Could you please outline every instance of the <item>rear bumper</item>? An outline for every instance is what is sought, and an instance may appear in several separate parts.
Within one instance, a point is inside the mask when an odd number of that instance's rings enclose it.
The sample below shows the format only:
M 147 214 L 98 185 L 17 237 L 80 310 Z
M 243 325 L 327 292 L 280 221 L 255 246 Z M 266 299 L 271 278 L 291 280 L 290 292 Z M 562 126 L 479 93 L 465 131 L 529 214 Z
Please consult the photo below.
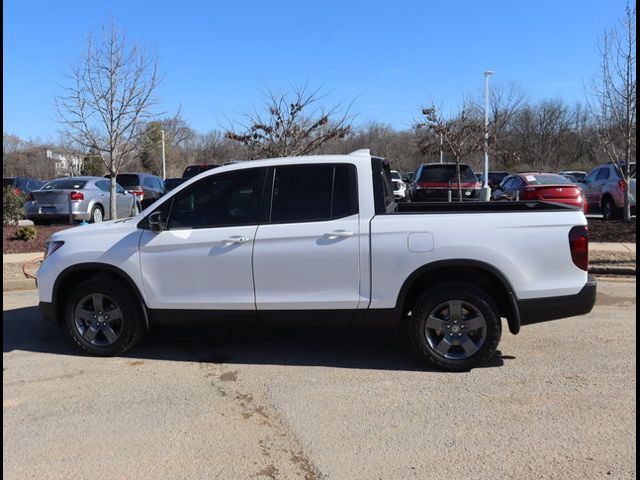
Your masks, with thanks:
M 420 202 L 439 201 L 448 201 L 450 191 L 452 201 L 458 201 L 458 188 L 453 188 L 449 189 L 445 188 L 436 188 L 430 189 L 428 188 L 414 189 L 412 200 Z M 480 190 L 474 189 L 468 189 L 462 188 L 462 201 L 477 201 L 481 199 Z
M 49 221 L 58 220 L 68 220 L 69 216 L 68 214 L 43 214 L 39 213 L 35 214 L 31 214 L 27 213 L 26 218 L 30 220 L 51 220 Z M 88 221 L 91 217 L 90 213 L 72 213 L 71 217 L 73 220 L 80 221 L 84 220 Z
M 590 312 L 593 308 L 596 300 L 597 282 L 594 276 L 589 275 L 588 280 L 580 292 L 574 295 L 555 297 L 550 297 L 522 300 L 517 300 L 517 305 L 519 313 L 520 324 L 525 325 L 543 322 L 558 319 L 586 314 Z

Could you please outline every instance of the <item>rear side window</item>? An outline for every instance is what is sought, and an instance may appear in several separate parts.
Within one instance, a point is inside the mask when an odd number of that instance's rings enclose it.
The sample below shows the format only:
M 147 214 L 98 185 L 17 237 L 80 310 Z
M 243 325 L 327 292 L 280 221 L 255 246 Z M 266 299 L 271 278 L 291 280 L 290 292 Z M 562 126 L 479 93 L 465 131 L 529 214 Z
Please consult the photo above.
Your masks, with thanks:
M 610 175 L 609 169 L 607 168 L 601 168 L 597 176 L 596 180 L 605 180 L 609 179 Z
M 148 187 L 154 188 L 158 188 L 157 183 L 154 177 L 145 177 L 144 180 L 144 185 Z
M 270 219 L 271 223 L 280 223 L 326 221 L 355 214 L 358 210 L 357 201 L 357 190 L 356 171 L 354 166 L 346 164 L 334 165 L 285 166 L 275 168 L 274 175 Z
M 110 192 L 110 181 L 105 180 L 101 180 L 96 182 L 96 186 L 101 190 L 106 192 Z

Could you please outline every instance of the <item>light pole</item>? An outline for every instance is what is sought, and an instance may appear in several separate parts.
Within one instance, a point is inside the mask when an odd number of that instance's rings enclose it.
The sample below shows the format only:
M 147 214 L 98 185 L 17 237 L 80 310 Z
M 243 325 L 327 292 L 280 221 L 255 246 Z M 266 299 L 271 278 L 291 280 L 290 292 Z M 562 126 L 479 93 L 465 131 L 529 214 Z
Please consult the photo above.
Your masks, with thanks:
M 161 129 L 161 137 L 162 167 L 162 176 L 163 182 L 166 178 L 166 171 L 165 150 L 165 146 L 164 129 Z
M 484 136 L 484 173 L 483 177 L 482 200 L 485 201 L 490 201 L 491 192 L 488 184 L 489 164 L 489 78 L 494 72 L 488 70 L 484 72 L 485 82 L 484 88 L 485 104 L 485 113 Z
M 444 134 L 440 133 L 440 163 L 443 163 L 443 135 Z

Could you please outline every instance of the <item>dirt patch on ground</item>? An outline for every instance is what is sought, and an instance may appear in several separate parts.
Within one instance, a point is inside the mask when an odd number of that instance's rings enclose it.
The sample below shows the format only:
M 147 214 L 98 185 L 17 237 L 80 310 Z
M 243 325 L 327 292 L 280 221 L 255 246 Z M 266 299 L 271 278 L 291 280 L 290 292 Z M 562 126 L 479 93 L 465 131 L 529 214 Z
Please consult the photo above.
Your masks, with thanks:
M 69 225 L 56 225 L 54 226 L 36 226 L 37 234 L 36 238 L 31 241 L 20 240 L 16 238 L 16 230 L 20 227 L 12 226 L 3 226 L 3 254 L 18 253 L 43 252 L 46 243 L 49 237 L 55 232 L 73 227 Z
M 636 243 L 636 220 L 634 217 L 631 222 L 626 222 L 619 220 L 605 221 L 600 219 L 588 218 L 589 236 L 590 242 L 621 242 Z

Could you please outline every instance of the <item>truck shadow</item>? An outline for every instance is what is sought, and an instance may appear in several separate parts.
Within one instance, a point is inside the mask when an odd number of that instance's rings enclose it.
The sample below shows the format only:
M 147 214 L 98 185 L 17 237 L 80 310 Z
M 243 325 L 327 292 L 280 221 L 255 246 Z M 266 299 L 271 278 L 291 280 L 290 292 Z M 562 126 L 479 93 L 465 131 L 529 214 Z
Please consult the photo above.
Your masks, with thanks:
M 413 352 L 403 331 L 382 329 L 314 328 L 307 327 L 281 328 L 263 326 L 255 327 L 232 327 L 211 326 L 194 328 L 160 327 L 153 329 L 144 336 L 141 342 L 122 356 L 128 358 L 208 363 L 307 366 L 319 366 L 345 368 L 441 372 L 422 363 Z M 43 320 L 36 306 L 3 311 L 3 353 L 16 350 L 74 356 L 85 355 L 72 344 L 64 330 Z M 494 357 L 478 368 L 498 367 L 504 365 L 504 360 L 513 358 L 498 351 Z

